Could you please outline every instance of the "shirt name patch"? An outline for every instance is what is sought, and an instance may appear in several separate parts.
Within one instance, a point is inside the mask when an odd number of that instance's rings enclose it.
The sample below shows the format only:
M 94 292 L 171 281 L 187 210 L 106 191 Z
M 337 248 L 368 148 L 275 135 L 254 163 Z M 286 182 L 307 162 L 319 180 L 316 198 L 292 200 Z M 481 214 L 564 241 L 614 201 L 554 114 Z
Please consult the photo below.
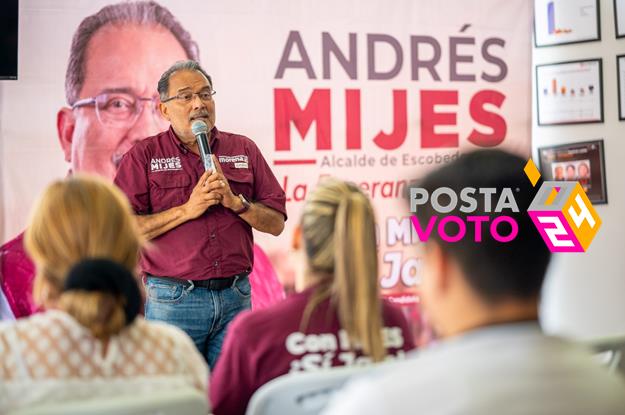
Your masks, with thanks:
M 247 169 L 249 168 L 248 161 L 248 156 L 246 155 L 236 155 L 234 156 L 219 156 L 219 161 L 221 164 L 226 163 L 233 163 L 235 168 L 240 169 Z
M 179 155 L 174 157 L 162 158 L 152 158 L 150 163 L 151 167 L 151 172 L 172 171 L 178 171 L 182 169 L 181 161 Z

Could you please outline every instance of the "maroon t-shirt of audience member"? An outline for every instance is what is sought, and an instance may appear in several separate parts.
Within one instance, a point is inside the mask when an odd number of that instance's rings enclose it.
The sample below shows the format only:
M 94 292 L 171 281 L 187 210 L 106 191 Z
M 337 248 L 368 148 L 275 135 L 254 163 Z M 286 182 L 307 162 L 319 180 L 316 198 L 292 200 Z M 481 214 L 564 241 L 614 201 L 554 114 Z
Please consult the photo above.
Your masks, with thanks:
M 214 415 L 243 415 L 254 392 L 272 379 L 291 372 L 311 371 L 338 366 L 366 365 L 372 360 L 351 344 L 345 330 L 341 329 L 336 311 L 330 307 L 330 300 L 323 301 L 311 315 L 309 322 L 302 332 L 302 316 L 313 289 L 308 289 L 266 309 L 241 312 L 229 326 L 222 351 L 210 381 L 210 398 Z M 403 358 L 405 352 L 414 348 L 413 336 L 401 311 L 383 300 L 383 336 L 388 358 Z
M 145 273 L 155 276 L 195 280 L 229 277 L 252 269 L 253 261 L 253 239 L 251 226 L 231 210 L 219 204 L 211 207 L 198 218 L 186 222 L 151 240 L 141 259 L 141 267 Z M 188 150 L 177 137 L 171 128 L 166 131 L 138 142 L 126 154 L 121 162 L 114 182 L 126 194 L 135 213 L 139 215 L 155 214 L 186 203 L 204 170 L 201 157 Z M 211 131 L 209 143 L 212 151 L 219 160 L 223 173 L 235 195 L 242 194 L 250 201 L 260 203 L 281 213 L 286 217 L 285 194 L 255 143 L 247 137 L 220 131 L 215 127 Z

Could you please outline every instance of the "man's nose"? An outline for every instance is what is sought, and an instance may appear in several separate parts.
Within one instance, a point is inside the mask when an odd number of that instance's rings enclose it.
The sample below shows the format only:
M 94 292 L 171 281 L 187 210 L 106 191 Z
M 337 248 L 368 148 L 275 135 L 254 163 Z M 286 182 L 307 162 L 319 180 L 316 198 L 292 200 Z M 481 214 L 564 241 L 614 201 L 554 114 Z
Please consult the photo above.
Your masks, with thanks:
M 198 110 L 204 108 L 206 108 L 204 101 L 201 100 L 199 94 L 193 94 L 192 100 L 192 104 L 193 110 Z

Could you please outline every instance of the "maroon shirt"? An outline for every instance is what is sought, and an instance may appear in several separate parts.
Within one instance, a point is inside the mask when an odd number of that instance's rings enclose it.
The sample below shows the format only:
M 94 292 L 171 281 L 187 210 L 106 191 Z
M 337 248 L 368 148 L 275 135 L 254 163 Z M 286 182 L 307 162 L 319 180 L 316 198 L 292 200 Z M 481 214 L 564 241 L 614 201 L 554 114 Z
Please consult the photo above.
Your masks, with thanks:
M 251 226 L 231 210 L 220 205 L 212 206 L 198 218 L 186 222 L 150 241 L 150 247 L 142 254 L 141 265 L 143 271 L 154 276 L 172 277 L 191 280 L 228 277 L 251 269 L 253 262 L 253 239 Z M 159 213 L 187 202 L 204 169 L 200 156 L 188 150 L 179 140 L 171 129 L 137 143 L 123 158 L 115 179 L 115 184 L 123 190 L 136 214 L 143 215 Z M 224 176 L 228 179 L 231 190 L 236 195 L 241 193 L 250 201 L 260 203 L 281 213 L 286 217 L 285 194 L 254 142 L 247 137 L 219 131 L 213 127 L 210 139 L 211 150 L 219 159 Z
M 369 361 L 361 352 L 350 347 L 346 334 L 340 327 L 336 312 L 329 310 L 330 300 L 323 301 L 314 311 L 304 332 L 299 332 L 303 313 L 313 289 L 308 289 L 266 309 L 240 313 L 229 326 L 220 356 L 210 381 L 210 399 L 214 414 L 244 414 L 249 401 L 256 390 L 269 381 L 286 373 L 338 366 L 360 365 Z M 382 302 L 383 317 L 386 349 L 389 355 L 402 358 L 405 352 L 414 348 L 413 336 L 401 311 L 387 302 Z

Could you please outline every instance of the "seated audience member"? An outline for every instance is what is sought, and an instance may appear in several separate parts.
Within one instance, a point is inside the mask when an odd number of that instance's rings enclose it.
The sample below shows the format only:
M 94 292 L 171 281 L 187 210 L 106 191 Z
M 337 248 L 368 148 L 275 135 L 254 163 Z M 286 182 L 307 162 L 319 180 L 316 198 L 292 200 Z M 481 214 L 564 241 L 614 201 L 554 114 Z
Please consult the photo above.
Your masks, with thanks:
M 625 414 L 625 384 L 621 379 L 608 373 L 583 348 L 562 339 L 545 335 L 538 324 L 538 304 L 543 280 L 550 258 L 550 253 L 526 211 L 535 193 L 523 172 L 525 160 L 498 150 L 490 150 L 470 153 L 428 175 L 419 186 L 431 193 L 440 187 L 449 187 L 458 194 L 465 188 L 496 188 L 499 195 L 504 188 L 511 188 L 518 207 L 518 213 L 506 208 L 500 213 L 491 213 L 484 198 L 478 198 L 476 210 L 470 213 L 461 212 L 462 203 L 445 215 L 453 215 L 466 219 L 468 215 L 486 216 L 490 219 L 482 227 L 481 242 L 475 242 L 475 227 L 467 224 L 465 237 L 457 242 L 445 242 L 434 231 L 426 242 L 421 293 L 422 305 L 442 340 L 375 378 L 371 377 L 355 380 L 335 396 L 324 414 Z M 488 224 L 499 215 L 507 215 L 518 223 L 518 235 L 509 242 L 498 242 L 491 235 Z M 441 216 L 429 205 L 417 206 L 416 215 L 423 230 L 432 216 Z M 503 221 L 498 227 L 500 235 L 509 235 L 513 227 Z
M 25 235 L 25 245 L 37 268 L 33 295 L 48 311 L 15 321 L 0 323 L 0 406 L 5 410 L 98 397 L 146 394 L 186 387 L 206 393 L 209 369 L 189 337 L 177 328 L 160 323 L 146 322 L 139 314 L 142 302 L 139 286 L 133 274 L 136 267 L 142 242 L 128 202 L 119 190 L 101 179 L 77 176 L 52 184 L 45 192 L 34 212 Z
M 324 369 L 334 366 L 360 365 L 381 361 L 388 357 L 403 357 L 404 352 L 413 348 L 413 340 L 406 321 L 401 312 L 380 299 L 374 213 L 369 200 L 356 186 L 332 179 L 325 182 L 314 191 L 306 202 L 299 230 L 307 258 L 308 271 L 302 282 L 303 290 L 266 309 L 243 313 L 234 320 L 227 333 L 222 355 L 218 360 L 211 382 L 211 400 L 215 414 L 244 414 L 249 400 L 256 390 L 272 379 L 290 372 Z

